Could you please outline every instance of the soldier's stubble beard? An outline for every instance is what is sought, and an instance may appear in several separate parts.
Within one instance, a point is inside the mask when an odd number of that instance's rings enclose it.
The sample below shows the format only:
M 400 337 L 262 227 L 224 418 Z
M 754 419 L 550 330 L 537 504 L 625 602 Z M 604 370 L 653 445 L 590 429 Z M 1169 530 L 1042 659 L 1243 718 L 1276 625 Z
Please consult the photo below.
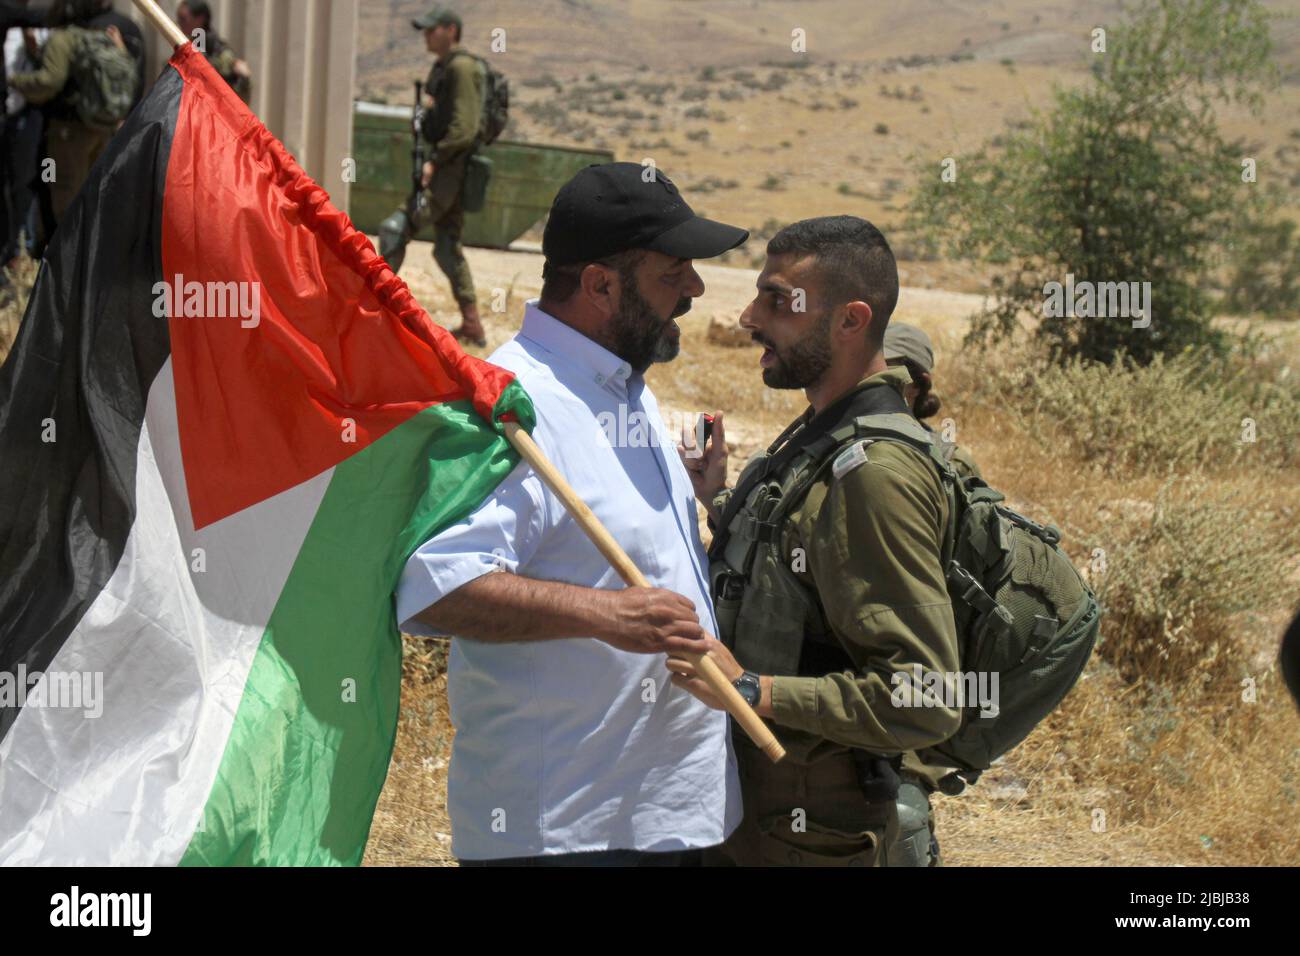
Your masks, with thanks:
M 772 367 L 761 370 L 764 385 L 776 389 L 806 389 L 817 384 L 831 367 L 832 353 L 829 334 L 832 322 L 833 310 L 826 310 L 807 334 L 793 344 L 783 349 L 756 333 L 751 337 L 757 342 L 772 349 L 777 361 Z
M 638 291 L 635 267 L 619 270 L 621 294 L 618 309 L 612 317 L 608 330 L 611 351 L 625 361 L 638 373 L 643 373 L 652 363 L 672 361 L 679 353 L 681 340 L 668 332 L 674 319 L 691 309 L 690 297 L 682 297 L 668 319 L 661 319 L 650 304 Z

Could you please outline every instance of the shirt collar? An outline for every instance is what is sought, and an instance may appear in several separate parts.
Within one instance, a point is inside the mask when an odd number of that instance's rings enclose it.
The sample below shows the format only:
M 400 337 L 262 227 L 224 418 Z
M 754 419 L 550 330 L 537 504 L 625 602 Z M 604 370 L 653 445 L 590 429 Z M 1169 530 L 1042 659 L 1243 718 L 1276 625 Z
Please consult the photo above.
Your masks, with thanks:
M 859 381 L 859 386 L 870 383 L 879 382 L 887 383 L 901 391 L 904 386 L 912 381 L 910 373 L 906 366 L 891 366 L 881 371 L 865 377 Z
M 580 332 L 541 309 L 536 298 L 527 302 L 519 336 L 527 339 L 566 360 L 575 369 L 599 386 L 625 396 L 628 391 L 630 381 L 636 377 L 629 364 Z

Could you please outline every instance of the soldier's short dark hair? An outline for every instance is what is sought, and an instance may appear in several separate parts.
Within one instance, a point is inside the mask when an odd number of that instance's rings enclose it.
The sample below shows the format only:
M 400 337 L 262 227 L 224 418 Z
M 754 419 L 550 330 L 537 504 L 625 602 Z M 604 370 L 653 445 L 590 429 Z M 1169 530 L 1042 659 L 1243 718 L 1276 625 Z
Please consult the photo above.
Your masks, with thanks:
M 192 16 L 202 21 L 204 29 L 211 29 L 211 11 L 210 4 L 202 0 L 183 0 L 184 4 Z
M 885 329 L 897 303 L 899 291 L 898 273 L 894 255 L 882 233 L 869 221 L 849 214 L 806 219 L 785 226 L 772 237 L 766 248 L 768 256 L 790 254 L 814 256 L 822 292 L 832 306 L 854 301 L 864 301 L 871 307 L 873 316 L 869 334 L 874 344 L 882 345 Z
M 631 249 L 597 260 L 559 265 L 545 259 L 543 266 L 543 283 L 540 295 L 541 302 L 561 304 L 570 300 L 580 286 L 580 278 L 583 271 L 588 265 L 601 264 L 617 269 L 622 279 L 626 280 L 636 269 L 644 255 L 644 250 Z

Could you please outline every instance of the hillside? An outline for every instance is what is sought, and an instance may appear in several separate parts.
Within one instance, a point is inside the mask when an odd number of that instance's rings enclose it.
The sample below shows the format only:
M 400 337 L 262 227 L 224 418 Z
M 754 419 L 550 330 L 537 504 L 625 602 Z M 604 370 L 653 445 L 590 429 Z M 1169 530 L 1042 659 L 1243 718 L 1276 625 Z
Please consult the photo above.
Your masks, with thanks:
M 505 29 L 505 48 L 493 61 L 510 78 L 513 103 L 507 137 L 545 143 L 596 145 L 628 161 L 652 159 L 679 184 L 698 211 L 744 225 L 755 237 L 724 261 L 749 267 L 761 260 L 762 244 L 780 224 L 812 215 L 852 212 L 891 230 L 901 224 L 903 208 L 919 176 L 937 174 L 943 158 L 974 149 L 1049 102 L 1052 84 L 1076 84 L 1087 75 L 1090 29 L 1118 17 L 1119 4 L 1109 2 L 968 4 L 936 0 L 886 5 L 827 0 L 793 4 L 767 0 L 651 3 L 548 0 L 529 4 L 491 0 L 466 11 L 465 46 L 486 53 L 494 30 Z M 1270 100 L 1266 124 L 1234 108 L 1221 113 L 1224 130 L 1242 138 L 1264 175 L 1289 183 L 1300 197 L 1300 5 L 1275 2 L 1274 40 L 1283 83 Z M 359 41 L 358 96 L 406 104 L 411 79 L 425 75 L 430 59 L 409 20 L 426 5 L 418 0 L 362 0 L 362 21 L 371 25 Z M 980 291 L 985 274 L 960 263 L 912 263 L 908 243 L 897 243 L 906 281 L 928 287 Z M 806 30 L 806 53 L 791 53 L 791 30 Z

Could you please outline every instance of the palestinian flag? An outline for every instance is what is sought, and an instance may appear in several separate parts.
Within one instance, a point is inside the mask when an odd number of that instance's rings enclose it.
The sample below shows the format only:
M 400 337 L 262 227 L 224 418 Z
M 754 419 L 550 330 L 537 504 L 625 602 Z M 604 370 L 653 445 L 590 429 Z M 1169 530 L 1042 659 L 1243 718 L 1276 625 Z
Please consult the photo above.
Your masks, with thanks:
M 53 239 L 12 354 L 0 374 L 0 864 L 358 864 L 388 766 L 398 717 L 401 651 L 392 593 L 406 558 L 423 540 L 473 511 L 518 461 L 498 422 L 508 416 L 531 428 L 532 407 L 511 374 L 466 355 L 416 304 L 405 285 L 206 62 L 186 44 L 111 144 Z

